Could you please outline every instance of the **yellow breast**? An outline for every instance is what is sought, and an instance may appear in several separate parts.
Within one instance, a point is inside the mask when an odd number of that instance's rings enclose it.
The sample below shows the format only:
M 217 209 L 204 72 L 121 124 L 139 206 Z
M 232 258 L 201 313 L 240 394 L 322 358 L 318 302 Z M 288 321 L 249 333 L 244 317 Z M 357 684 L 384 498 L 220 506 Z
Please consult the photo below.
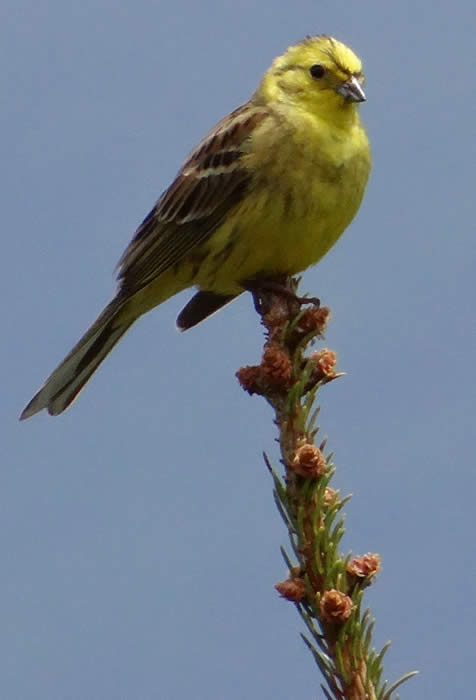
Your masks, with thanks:
M 205 264 L 200 275 L 201 286 L 228 293 L 237 292 L 240 280 L 284 274 L 294 274 L 317 262 L 333 245 L 354 217 L 362 200 L 370 169 L 370 152 L 367 137 L 358 117 L 344 129 L 336 128 L 312 118 L 310 124 L 308 115 L 301 115 L 297 125 L 295 120 L 285 129 L 268 119 L 249 144 L 249 152 L 244 158 L 245 164 L 254 175 L 250 191 L 209 242 L 214 250 L 227 250 L 227 254 L 219 257 L 220 265 Z

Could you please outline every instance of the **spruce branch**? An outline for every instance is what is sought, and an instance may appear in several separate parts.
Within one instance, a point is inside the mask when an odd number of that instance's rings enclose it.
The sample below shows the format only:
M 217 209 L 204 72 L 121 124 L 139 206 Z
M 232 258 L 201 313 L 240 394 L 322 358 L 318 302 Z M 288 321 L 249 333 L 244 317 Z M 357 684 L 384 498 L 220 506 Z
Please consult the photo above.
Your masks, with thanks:
M 396 700 L 394 689 L 417 672 L 408 673 L 390 687 L 382 680 L 383 668 L 382 663 L 388 644 L 378 653 L 372 646 L 373 619 L 369 610 L 362 610 L 363 591 L 374 581 L 380 569 L 380 555 L 371 553 L 353 557 L 341 555 L 339 548 L 344 531 L 343 505 L 349 500 L 329 485 L 336 472 L 332 454 L 325 455 L 326 440 L 317 441 L 319 409 L 313 409 L 318 390 L 343 375 L 336 371 L 337 354 L 326 348 L 306 354 L 309 347 L 322 338 L 331 314 L 329 308 L 319 306 L 318 300 L 301 298 L 296 295 L 299 280 L 287 279 L 252 288 L 256 309 L 265 328 L 265 343 L 260 365 L 243 367 L 236 373 L 240 383 L 248 393 L 263 396 L 273 408 L 284 474 L 280 477 L 265 453 L 264 459 L 273 481 L 276 506 L 288 531 L 292 556 L 282 547 L 282 554 L 289 571 L 288 579 L 274 586 L 282 597 L 294 603 L 307 629 L 302 636 L 325 680 L 325 685 L 321 685 L 325 697 L 337 700 Z

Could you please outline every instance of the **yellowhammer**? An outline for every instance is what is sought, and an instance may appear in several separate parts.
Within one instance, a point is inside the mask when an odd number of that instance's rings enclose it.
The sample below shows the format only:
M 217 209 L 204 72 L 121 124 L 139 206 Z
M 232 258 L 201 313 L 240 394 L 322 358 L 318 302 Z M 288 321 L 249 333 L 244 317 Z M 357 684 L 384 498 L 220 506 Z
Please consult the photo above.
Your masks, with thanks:
M 118 293 L 21 413 L 22 420 L 46 408 L 51 415 L 57 415 L 68 407 L 115 344 L 141 315 L 187 287 L 196 286 L 199 290 L 178 316 L 178 327 L 183 330 L 192 327 L 250 287 L 282 275 L 292 275 L 315 263 L 329 250 L 356 214 L 363 196 L 370 169 L 370 152 L 367 136 L 359 118 L 358 103 L 364 101 L 362 64 L 350 48 L 327 35 L 306 38 L 275 60 L 250 100 L 217 124 L 188 157 L 178 175 L 145 218 L 119 262 Z

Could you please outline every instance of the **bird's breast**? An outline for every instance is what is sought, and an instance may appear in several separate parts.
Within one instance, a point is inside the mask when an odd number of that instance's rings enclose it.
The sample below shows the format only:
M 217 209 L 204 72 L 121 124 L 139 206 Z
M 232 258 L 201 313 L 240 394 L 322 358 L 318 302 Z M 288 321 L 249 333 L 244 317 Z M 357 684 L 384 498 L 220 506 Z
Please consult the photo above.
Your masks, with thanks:
M 288 132 L 286 138 L 277 139 L 267 132 L 243 159 L 252 176 L 248 192 L 210 242 L 215 252 L 215 263 L 210 259 L 203 271 L 216 289 L 226 292 L 234 290 L 240 280 L 284 274 L 295 274 L 315 263 L 330 249 L 356 214 L 363 196 L 370 168 L 368 143 L 362 127 L 349 134 L 335 134 L 324 138 Z
M 261 160 L 260 167 L 255 167 L 256 215 L 253 238 L 268 256 L 265 263 L 293 274 L 302 270 L 318 261 L 336 241 L 355 216 L 363 197 L 370 169 L 370 158 L 368 142 L 364 131 L 359 123 L 348 132 L 338 131 L 316 135 L 311 131 L 289 133 L 279 144 L 270 144 L 267 158 L 260 154 Z

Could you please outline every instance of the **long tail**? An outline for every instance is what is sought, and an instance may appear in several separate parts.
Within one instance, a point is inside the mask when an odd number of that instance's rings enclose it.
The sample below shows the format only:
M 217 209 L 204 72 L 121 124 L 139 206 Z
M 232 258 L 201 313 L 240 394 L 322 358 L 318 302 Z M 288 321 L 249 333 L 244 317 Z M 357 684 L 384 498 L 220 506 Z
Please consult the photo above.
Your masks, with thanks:
M 53 372 L 46 381 L 44 385 L 28 404 L 21 414 L 20 421 L 28 418 L 46 408 L 50 415 L 58 415 L 69 406 L 85 385 L 97 368 L 136 319 L 127 318 L 121 321 L 121 313 L 124 303 L 114 299 L 104 310 L 63 361 Z

